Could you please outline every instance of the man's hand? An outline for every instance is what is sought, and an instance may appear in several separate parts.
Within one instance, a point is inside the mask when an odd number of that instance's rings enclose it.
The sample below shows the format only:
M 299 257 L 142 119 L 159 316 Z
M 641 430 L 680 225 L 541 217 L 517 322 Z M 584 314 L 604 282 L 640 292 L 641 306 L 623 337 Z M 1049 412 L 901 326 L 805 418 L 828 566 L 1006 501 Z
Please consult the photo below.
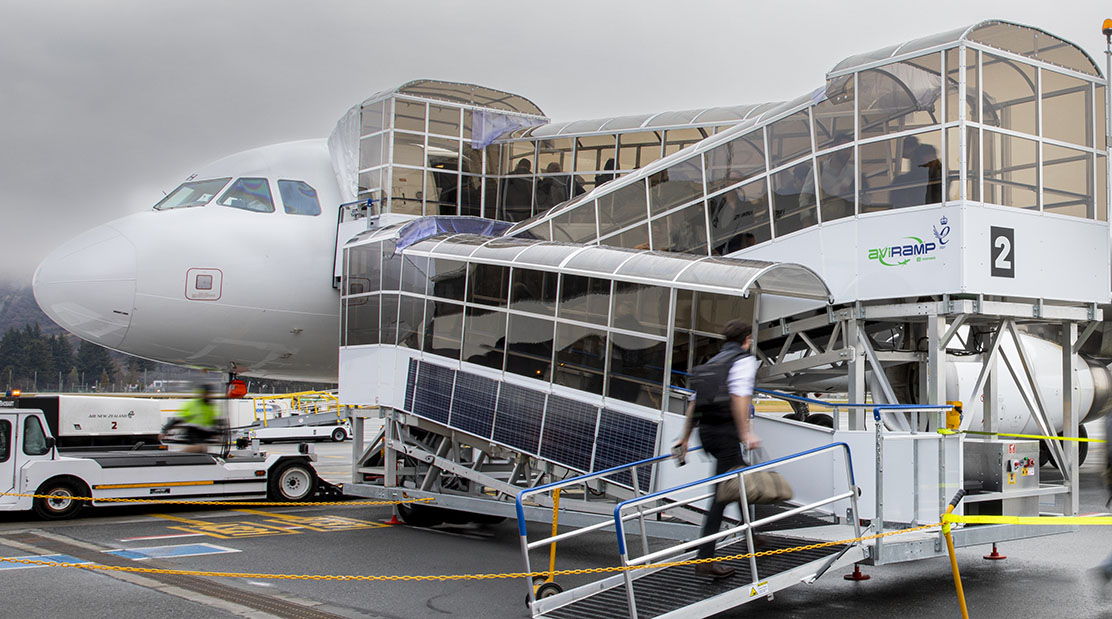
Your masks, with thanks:
M 758 449 L 761 445 L 760 437 L 755 432 L 749 431 L 743 433 L 741 438 L 743 443 L 748 450 Z

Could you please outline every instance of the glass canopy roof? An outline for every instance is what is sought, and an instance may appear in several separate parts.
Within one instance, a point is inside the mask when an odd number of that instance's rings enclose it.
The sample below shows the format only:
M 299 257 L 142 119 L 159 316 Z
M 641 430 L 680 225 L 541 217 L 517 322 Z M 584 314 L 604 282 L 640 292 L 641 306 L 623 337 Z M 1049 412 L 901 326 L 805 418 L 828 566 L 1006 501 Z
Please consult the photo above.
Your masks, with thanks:
M 736 296 L 747 296 L 753 292 L 826 301 L 830 298 L 829 289 L 819 276 L 809 268 L 796 264 L 716 257 L 703 257 L 686 254 L 627 249 L 604 246 L 590 246 L 518 239 L 508 243 L 506 239 L 463 234 L 432 236 L 405 248 L 404 253 L 467 259 L 471 261 L 542 269 L 551 272 L 582 274 L 619 280 Z
M 392 94 L 398 94 L 507 111 L 539 116 L 545 115 L 536 104 L 522 96 L 478 85 L 425 79 L 410 81 L 394 89 L 378 92 L 364 102 L 374 101 Z
M 513 134 L 514 138 L 525 137 L 540 138 L 632 130 L 660 130 L 669 128 L 711 126 L 738 122 L 758 115 L 779 105 L 779 103 L 762 103 L 697 109 L 691 110 L 654 113 L 555 123 L 529 128 Z
M 1095 77 L 1101 77 L 1100 68 L 1085 51 L 1073 44 L 1037 28 L 1000 20 L 988 20 L 964 28 L 917 39 L 871 52 L 852 56 L 841 61 L 828 73 L 828 78 L 850 72 L 863 65 L 963 40 L 978 43 L 1040 61 L 1045 62 Z

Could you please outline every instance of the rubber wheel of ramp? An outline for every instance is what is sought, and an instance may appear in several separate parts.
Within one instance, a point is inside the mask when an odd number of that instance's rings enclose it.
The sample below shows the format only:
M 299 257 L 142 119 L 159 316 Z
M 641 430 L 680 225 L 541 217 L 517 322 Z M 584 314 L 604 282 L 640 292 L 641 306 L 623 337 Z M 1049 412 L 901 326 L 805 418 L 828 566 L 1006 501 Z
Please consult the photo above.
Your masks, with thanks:
M 312 497 L 317 489 L 317 478 L 314 470 L 307 464 L 300 462 L 290 462 L 283 465 L 277 465 L 270 475 L 268 482 L 268 494 L 272 500 L 291 502 L 303 501 Z

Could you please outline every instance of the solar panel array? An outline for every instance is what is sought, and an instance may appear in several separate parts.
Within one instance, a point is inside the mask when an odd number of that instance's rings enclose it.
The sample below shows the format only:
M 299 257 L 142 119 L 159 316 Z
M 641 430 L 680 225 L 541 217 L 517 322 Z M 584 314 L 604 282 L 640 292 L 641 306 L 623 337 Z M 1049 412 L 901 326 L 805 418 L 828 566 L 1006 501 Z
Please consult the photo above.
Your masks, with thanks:
M 411 358 L 408 370 L 405 403 L 408 412 L 460 431 L 561 465 L 580 472 L 592 472 L 652 457 L 655 453 L 659 423 L 650 420 L 556 395 L 421 361 Z M 627 472 L 614 476 L 614 481 L 632 487 L 631 475 Z M 651 481 L 645 468 L 638 481 L 642 489 L 648 490 Z

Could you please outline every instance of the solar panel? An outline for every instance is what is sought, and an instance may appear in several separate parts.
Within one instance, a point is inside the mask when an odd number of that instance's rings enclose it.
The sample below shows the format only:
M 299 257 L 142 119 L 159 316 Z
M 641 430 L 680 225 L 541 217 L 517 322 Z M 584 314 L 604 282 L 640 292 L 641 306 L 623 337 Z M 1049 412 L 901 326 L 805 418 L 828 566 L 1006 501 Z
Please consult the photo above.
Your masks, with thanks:
M 502 383 L 497 402 L 493 438 L 496 441 L 531 454 L 537 455 L 546 394 L 507 383 Z
M 540 454 L 542 458 L 585 472 L 590 469 L 598 411 L 597 407 L 555 395 L 550 395 L 546 409 Z
M 649 458 L 655 455 L 658 427 L 656 422 L 606 409 L 602 409 L 596 441 L 597 444 L 592 471 L 597 471 Z M 638 471 L 638 480 L 642 490 L 648 490 L 650 482 L 649 467 L 641 467 Z M 632 486 L 632 477 L 627 471 L 611 477 L 617 482 Z
M 484 438 L 490 438 L 494 420 L 498 383 L 488 378 L 464 372 L 458 372 L 448 425 L 453 428 Z
M 449 414 L 455 371 L 450 369 L 421 361 L 419 374 L 415 391 L 412 412 L 417 415 L 442 423 L 447 424 Z

